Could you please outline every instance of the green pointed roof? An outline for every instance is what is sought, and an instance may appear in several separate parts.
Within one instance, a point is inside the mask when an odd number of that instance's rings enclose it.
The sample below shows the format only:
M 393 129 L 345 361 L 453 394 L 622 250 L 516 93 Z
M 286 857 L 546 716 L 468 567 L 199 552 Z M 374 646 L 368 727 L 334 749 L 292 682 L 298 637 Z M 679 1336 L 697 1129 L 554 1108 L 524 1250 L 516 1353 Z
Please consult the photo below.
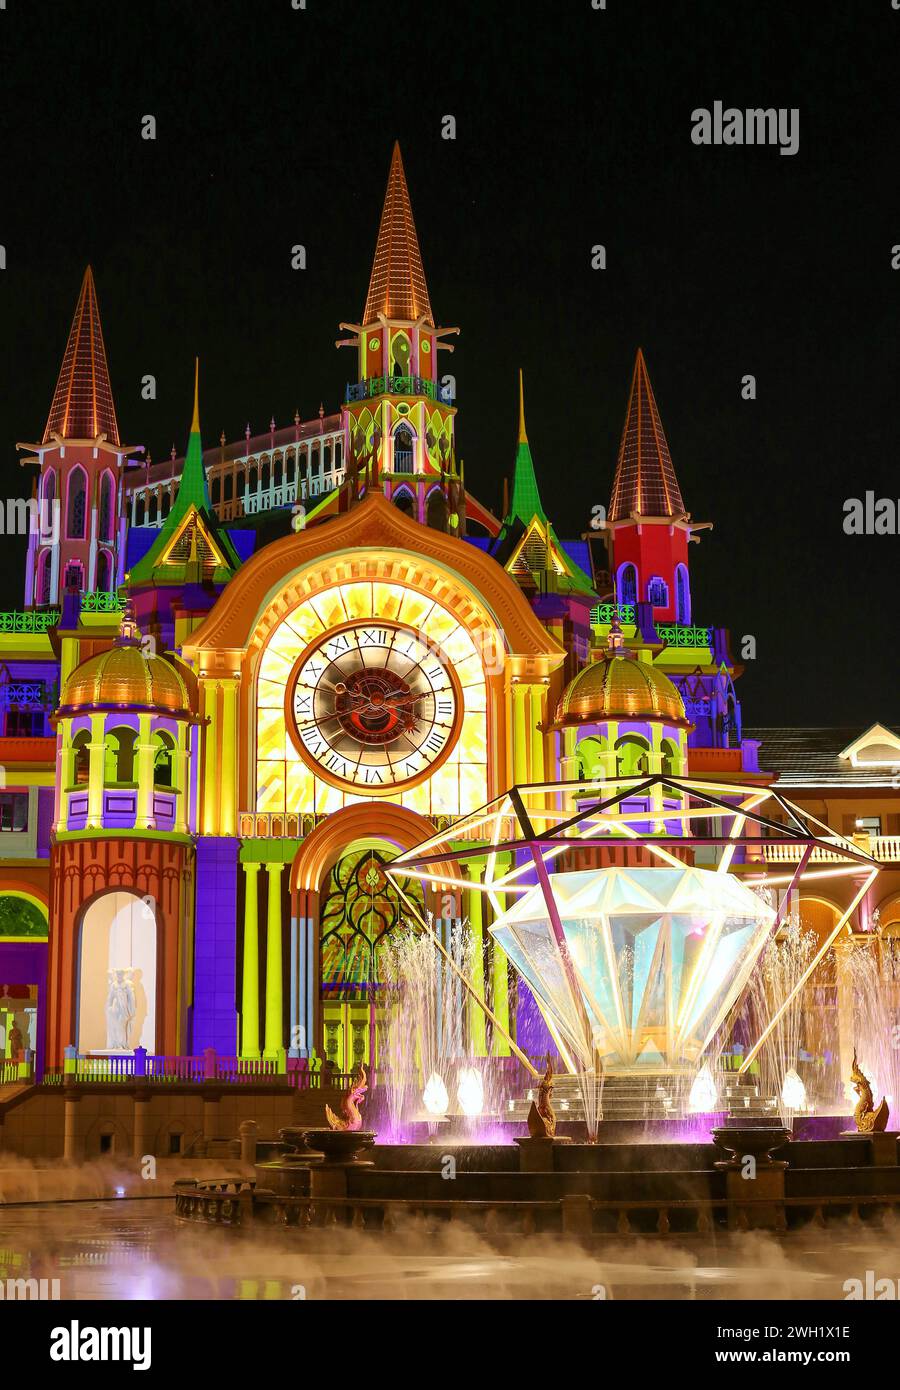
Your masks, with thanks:
M 551 570 L 551 550 L 565 571 L 557 577 L 564 590 L 594 594 L 594 587 L 590 578 L 571 558 L 560 543 L 542 504 L 525 423 L 523 372 L 519 370 L 519 433 L 514 469 L 512 495 L 494 553 L 507 566 L 522 539 L 537 522 L 544 537 L 544 561 L 536 566 L 540 570 Z
M 519 369 L 519 434 L 514 469 L 512 494 L 508 514 L 504 519 L 504 526 L 508 527 L 517 520 L 526 526 L 536 516 L 546 522 L 547 517 L 542 505 L 525 424 L 523 372 Z
M 151 582 L 176 584 L 190 581 L 204 564 L 197 552 L 197 527 L 191 527 L 191 514 L 197 517 L 200 531 L 207 533 L 201 540 L 211 552 L 218 548 L 219 556 L 214 556 L 213 582 L 226 583 L 240 565 L 240 560 L 228 534 L 220 525 L 212 509 L 204 465 L 199 417 L 199 359 L 195 363 L 194 411 L 186 455 L 177 493 L 171 508 L 149 550 L 132 568 L 126 578 L 129 585 Z M 186 538 L 182 549 L 189 549 L 188 555 L 172 554 L 175 543 L 182 532 Z M 209 565 L 207 561 L 204 577 L 208 577 Z

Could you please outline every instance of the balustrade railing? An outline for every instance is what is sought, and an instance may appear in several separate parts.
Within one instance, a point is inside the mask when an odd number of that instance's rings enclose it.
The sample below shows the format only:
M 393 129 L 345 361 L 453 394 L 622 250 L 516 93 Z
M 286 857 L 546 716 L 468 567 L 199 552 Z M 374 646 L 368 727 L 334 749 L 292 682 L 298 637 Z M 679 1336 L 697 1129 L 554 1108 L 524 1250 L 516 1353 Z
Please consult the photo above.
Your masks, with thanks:
M 418 395 L 447 404 L 452 403 L 453 397 L 450 390 L 431 380 L 415 376 L 381 376 L 365 379 L 357 383 L 347 385 L 345 398 L 347 402 L 359 401 L 386 394 L 397 395 Z
M 23 610 L 9 610 L 0 612 L 0 633 L 42 634 L 57 626 L 61 615 L 61 607 L 55 606 Z M 120 613 L 125 607 L 125 595 L 103 591 L 92 591 L 80 594 L 81 611 L 87 613 Z
M 683 648 L 708 647 L 712 645 L 712 628 L 680 624 L 655 624 L 658 638 L 671 646 Z
M 620 624 L 634 624 L 636 620 L 636 610 L 634 605 L 628 604 L 615 604 L 603 603 L 594 607 L 591 612 L 591 624 L 595 626 L 610 625 L 615 618 Z
M 41 634 L 57 626 L 60 618 L 61 610 L 57 608 L 44 608 L 24 611 L 16 610 L 0 612 L 0 633 Z
M 883 863 L 893 863 L 900 862 L 900 836 L 860 836 L 856 841 L 849 837 L 853 846 Z M 766 860 L 772 862 L 790 862 L 800 859 L 805 847 L 801 843 L 769 844 L 763 843 L 763 852 Z M 811 862 L 844 862 L 844 857 L 837 848 L 833 851 L 817 847 L 813 852 Z M 823 837 L 837 847 L 842 845 L 846 842 L 838 836 Z
M 287 1079 L 282 1062 L 273 1058 L 251 1059 L 217 1054 L 212 1048 L 193 1056 L 154 1055 L 139 1047 L 131 1053 L 79 1055 L 72 1047 L 66 1049 L 63 1077 L 64 1083 L 132 1083 L 136 1081 L 155 1085 L 190 1084 L 213 1082 L 232 1084 L 247 1084 L 278 1081 L 287 1085 Z
M 93 591 L 81 594 L 81 612 L 103 612 L 116 613 L 124 610 L 126 602 L 125 594 L 113 593 L 102 591 Z
M 722 1197 L 622 1199 L 573 1194 L 557 1199 L 515 1200 L 407 1199 L 317 1196 L 288 1196 L 260 1189 L 253 1180 L 225 1180 L 207 1183 L 184 1179 L 176 1184 L 175 1214 L 183 1219 L 238 1226 L 259 1218 L 302 1229 L 342 1227 L 388 1234 L 435 1233 L 449 1225 L 471 1229 L 490 1238 L 560 1235 L 582 1239 L 614 1236 L 659 1237 L 707 1237 L 726 1228 L 750 1230 L 756 1212 L 770 1213 L 776 1231 L 826 1226 L 830 1217 L 858 1228 L 863 1225 L 862 1211 L 878 1216 L 883 1226 L 895 1227 L 900 1194 L 764 1197 Z
M 27 1082 L 32 1080 L 34 1075 L 33 1060 L 30 1054 L 25 1058 L 18 1060 L 8 1059 L 0 1060 L 0 1085 L 12 1084 L 18 1082 Z

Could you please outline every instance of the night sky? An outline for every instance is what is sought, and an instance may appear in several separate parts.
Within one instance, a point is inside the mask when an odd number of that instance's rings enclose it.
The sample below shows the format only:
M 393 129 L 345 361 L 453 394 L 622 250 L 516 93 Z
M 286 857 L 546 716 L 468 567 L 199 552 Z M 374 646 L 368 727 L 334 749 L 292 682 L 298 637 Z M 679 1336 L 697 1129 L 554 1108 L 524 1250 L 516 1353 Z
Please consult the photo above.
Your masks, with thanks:
M 184 446 L 191 413 L 192 357 L 200 353 L 204 442 L 290 421 L 337 408 L 356 359 L 333 348 L 339 322 L 362 312 L 394 138 L 400 139 L 435 317 L 462 330 L 454 358 L 442 360 L 458 382 L 458 447 L 469 488 L 496 510 L 516 446 L 516 368 L 525 367 L 528 428 L 546 508 L 563 537 L 585 531 L 594 505 L 608 501 L 636 346 L 642 345 L 688 510 L 715 525 L 691 551 L 695 620 L 757 637 L 757 655 L 740 683 L 746 724 L 897 723 L 897 536 L 847 537 L 842 524 L 847 497 L 900 497 L 898 354 L 900 191 L 898 184 L 900 16 L 888 0 L 818 3 L 614 0 L 600 13 L 587 0 L 402 4 L 339 0 L 214 0 L 10 0 L 0 15 L 0 237 L 8 262 L 0 277 L 0 435 L 5 463 L 0 498 L 28 495 L 14 445 L 42 434 L 85 263 L 94 265 L 121 433 L 159 459 Z M 799 107 L 800 149 L 693 146 L 690 114 L 719 100 L 729 107 Z M 24 538 L 2 545 L 4 607 L 22 606 Z M 292 244 L 306 245 L 307 271 L 290 269 Z M 158 400 L 141 400 L 141 376 L 157 376 Z M 741 400 L 741 377 L 757 376 L 757 400 Z M 141 140 L 143 115 L 157 117 L 157 141 Z M 591 269 L 591 247 L 606 246 L 607 270 Z M 457 119 L 456 141 L 441 139 L 442 116 Z

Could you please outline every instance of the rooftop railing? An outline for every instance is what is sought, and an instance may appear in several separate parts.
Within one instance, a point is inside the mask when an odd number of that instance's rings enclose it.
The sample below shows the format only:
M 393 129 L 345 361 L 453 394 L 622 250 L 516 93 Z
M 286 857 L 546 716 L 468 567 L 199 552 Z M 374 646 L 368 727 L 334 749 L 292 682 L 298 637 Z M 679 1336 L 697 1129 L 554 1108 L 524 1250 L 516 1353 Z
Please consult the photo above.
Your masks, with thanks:
M 431 380 L 415 376 L 380 376 L 362 380 L 357 383 L 347 385 L 345 398 L 347 402 L 361 401 L 380 395 L 418 395 L 450 405 L 453 400 L 450 390 Z

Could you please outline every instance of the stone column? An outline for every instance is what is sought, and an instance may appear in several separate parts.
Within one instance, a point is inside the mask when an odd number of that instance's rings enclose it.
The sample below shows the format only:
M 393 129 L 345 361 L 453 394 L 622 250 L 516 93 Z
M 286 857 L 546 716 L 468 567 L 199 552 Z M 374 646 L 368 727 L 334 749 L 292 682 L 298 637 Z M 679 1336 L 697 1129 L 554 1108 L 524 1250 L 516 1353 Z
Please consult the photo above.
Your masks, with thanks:
M 539 726 L 544 722 L 544 707 L 546 696 L 546 686 L 539 684 L 531 686 L 531 758 L 530 781 L 539 782 L 544 779 L 545 771 L 544 736 Z
M 469 929 L 471 936 L 471 982 L 476 992 L 481 998 L 485 998 L 485 985 L 483 947 L 484 938 L 483 927 L 484 895 L 476 888 L 470 888 L 468 894 L 468 907 Z M 474 1055 L 481 1058 L 487 1055 L 485 1015 L 478 1003 L 469 997 L 469 1031 Z M 472 860 L 468 860 L 468 872 L 470 880 L 474 885 L 480 883 L 483 875 L 483 866 Z
M 177 740 L 174 761 L 175 818 L 174 827 L 176 831 L 186 832 L 188 827 L 190 788 L 188 745 L 188 727 L 180 722 L 177 727 Z
M 240 1123 L 239 1130 L 242 1162 L 252 1164 L 256 1162 L 257 1148 L 257 1138 L 258 1126 L 256 1122 L 251 1120 L 245 1120 Z
M 135 822 L 135 828 L 152 829 L 155 825 L 153 809 L 154 759 L 156 748 L 151 737 L 151 714 L 142 712 L 139 716 L 139 732 L 135 747 L 137 758 L 137 804 Z
M 133 1144 L 132 1153 L 134 1158 L 139 1159 L 151 1153 L 150 1128 L 150 1097 L 145 1088 L 133 1095 Z
M 493 1011 L 506 1033 L 510 1033 L 508 961 L 506 954 L 495 940 L 493 940 L 492 1005 Z M 509 1043 L 496 1027 L 493 1029 L 492 1056 L 510 1056 Z M 511 856 L 505 854 L 502 858 L 503 865 L 501 872 L 506 873 L 511 866 Z M 505 894 L 497 894 L 501 907 L 505 907 L 506 899 Z M 498 856 L 499 863 L 502 857 Z
M 208 721 L 203 731 L 203 778 L 203 805 L 201 823 L 202 833 L 206 835 L 216 835 L 218 826 L 218 786 L 217 769 L 218 747 L 218 694 L 219 682 L 214 680 L 203 680 L 202 687 L 204 696 L 202 709 Z
M 220 814 L 218 834 L 229 836 L 236 834 L 237 766 L 237 708 L 239 687 L 238 680 L 230 679 L 221 682 L 223 697 L 222 728 L 222 749 L 219 804 Z
M 69 1090 L 65 1096 L 64 1107 L 64 1160 L 71 1162 L 78 1162 L 84 1159 L 84 1145 L 80 1121 L 80 1108 L 81 1096 Z
M 513 756 L 514 782 L 518 784 L 527 783 L 529 779 L 528 770 L 528 732 L 526 714 L 527 687 L 517 680 L 512 687 L 513 725 Z
M 87 827 L 92 828 L 102 827 L 106 745 L 104 739 L 105 713 L 92 713 L 90 717 L 91 725 L 91 740 L 88 745 L 89 753 L 88 806 Z
M 259 991 L 258 968 L 258 876 L 261 865 L 257 863 L 243 863 L 245 878 L 245 908 L 242 963 L 241 1057 L 255 1059 L 259 1058 Z
M 264 1057 L 282 1061 L 284 1056 L 283 1037 L 282 933 L 280 877 L 284 867 L 283 862 L 271 862 L 266 864 L 268 879 L 267 934 L 266 943 L 266 988 Z

